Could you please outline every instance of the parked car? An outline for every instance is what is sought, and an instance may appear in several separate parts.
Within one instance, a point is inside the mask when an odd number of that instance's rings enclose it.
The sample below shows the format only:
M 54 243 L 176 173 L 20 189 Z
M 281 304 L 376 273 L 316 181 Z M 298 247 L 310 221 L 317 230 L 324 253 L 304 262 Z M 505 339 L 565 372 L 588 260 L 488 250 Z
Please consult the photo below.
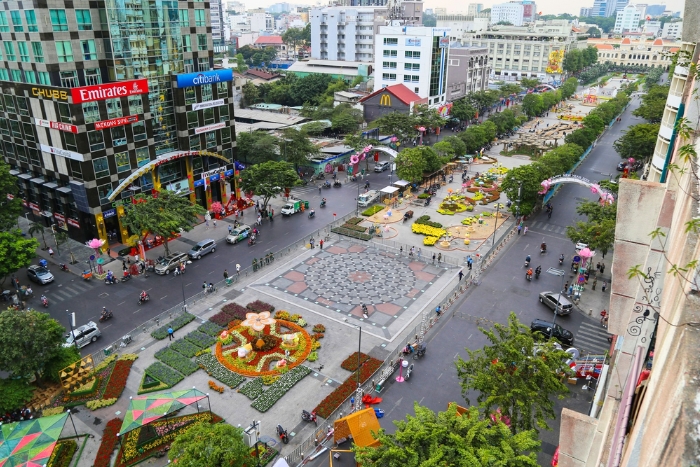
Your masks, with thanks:
M 235 244 L 246 239 L 250 234 L 252 230 L 251 226 L 245 225 L 239 225 L 238 227 L 232 230 L 230 234 L 226 238 L 226 242 L 230 244 Z
M 167 275 L 178 266 L 188 260 L 188 255 L 184 253 L 179 252 L 175 252 L 166 257 L 161 260 L 156 264 L 155 269 L 156 274 L 163 275 Z
M 559 315 L 567 315 L 571 313 L 573 309 L 573 305 L 566 297 L 563 293 L 548 291 L 539 293 L 539 301 L 547 306 Z
M 545 340 L 554 339 L 566 347 L 572 347 L 574 344 L 574 336 L 572 332 L 563 328 L 559 325 L 545 320 L 537 319 L 532 322 L 530 328 L 535 335 Z
M 214 239 L 207 239 L 199 242 L 188 252 L 188 256 L 192 259 L 199 259 L 206 254 L 215 252 L 217 244 Z
M 47 284 L 54 281 L 54 277 L 50 271 L 46 268 L 42 266 L 36 265 L 30 265 L 27 270 L 27 274 L 30 280 L 37 283 L 42 284 Z
M 78 348 L 82 348 L 92 342 L 95 342 L 101 335 L 101 333 L 94 322 L 91 321 L 86 324 L 78 327 L 66 335 L 66 342 L 62 345 L 65 347 L 69 347 L 73 345 L 77 346 Z
M 376 172 L 382 172 L 388 170 L 390 167 L 390 163 L 388 162 L 379 162 L 375 165 L 374 170 Z

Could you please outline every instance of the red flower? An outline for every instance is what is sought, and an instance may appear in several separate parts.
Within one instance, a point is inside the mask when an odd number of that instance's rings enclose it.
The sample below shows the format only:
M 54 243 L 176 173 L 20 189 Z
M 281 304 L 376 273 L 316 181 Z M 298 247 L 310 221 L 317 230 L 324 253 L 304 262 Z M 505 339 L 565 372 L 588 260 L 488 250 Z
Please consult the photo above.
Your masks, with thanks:
M 124 390 L 133 361 L 129 360 L 118 360 L 115 365 L 110 378 L 106 389 L 102 397 L 103 399 L 118 398 Z
M 122 420 L 118 418 L 114 418 L 107 423 L 104 430 L 100 446 L 99 447 L 94 464 L 94 467 L 110 467 L 110 462 L 113 451 L 117 445 L 118 439 L 117 435 L 122 424 Z
M 337 388 L 326 397 L 313 411 L 323 418 L 326 419 L 346 400 L 353 394 L 357 386 L 357 372 L 355 372 L 350 376 Z M 382 363 L 380 360 L 362 354 L 363 357 L 367 357 L 362 364 L 360 370 L 360 378 L 361 384 L 365 382 L 381 367 Z M 343 362 L 343 364 L 351 362 L 354 356 L 355 368 L 357 367 L 357 352 Z

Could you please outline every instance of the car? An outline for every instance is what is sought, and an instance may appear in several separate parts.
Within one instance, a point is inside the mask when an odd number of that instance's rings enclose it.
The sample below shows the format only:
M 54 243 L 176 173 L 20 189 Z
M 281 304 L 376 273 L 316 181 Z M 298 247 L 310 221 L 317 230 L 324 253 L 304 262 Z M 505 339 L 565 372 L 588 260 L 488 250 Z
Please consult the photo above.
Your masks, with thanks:
M 27 270 L 27 274 L 30 280 L 37 283 L 42 284 L 46 284 L 50 283 L 54 281 L 54 277 L 50 271 L 46 268 L 42 266 L 36 265 L 30 265 Z
M 530 328 L 532 332 L 546 339 L 554 339 L 566 347 L 572 347 L 574 344 L 574 336 L 572 332 L 563 328 L 559 325 L 545 320 L 537 319 L 532 321 Z
M 180 252 L 176 252 L 169 255 L 162 259 L 156 264 L 155 269 L 156 274 L 163 275 L 167 275 L 178 266 L 182 263 L 187 262 L 188 258 L 187 254 Z
M 539 293 L 539 301 L 547 306 L 559 315 L 569 315 L 573 310 L 573 305 L 566 297 L 563 293 L 548 291 Z
M 388 170 L 390 167 L 390 163 L 388 162 L 379 162 L 375 165 L 374 170 L 374 172 L 382 172 Z
M 226 242 L 230 244 L 235 244 L 246 239 L 250 234 L 252 230 L 251 226 L 245 225 L 239 225 L 238 227 L 233 229 L 230 234 L 226 238 Z
M 206 254 L 215 252 L 217 244 L 215 240 L 211 239 L 207 239 L 199 242 L 191 249 L 188 253 L 189 258 L 194 259 L 199 259 Z
M 101 333 L 97 326 L 94 322 L 91 321 L 86 324 L 76 328 L 66 335 L 66 341 L 63 345 L 63 347 L 69 347 L 74 345 L 78 348 L 82 348 L 92 342 L 95 342 L 101 335 Z

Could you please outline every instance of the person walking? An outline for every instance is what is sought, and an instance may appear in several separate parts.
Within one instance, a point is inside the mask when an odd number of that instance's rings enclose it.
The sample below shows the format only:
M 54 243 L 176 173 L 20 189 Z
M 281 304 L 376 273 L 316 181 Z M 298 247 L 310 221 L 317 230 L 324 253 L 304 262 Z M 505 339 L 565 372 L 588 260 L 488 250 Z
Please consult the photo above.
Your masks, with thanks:
M 314 241 L 313 237 L 311 237 L 309 242 L 310 246 L 310 249 L 314 249 Z
M 435 264 L 436 257 L 435 253 L 433 253 L 432 258 L 432 263 Z
M 607 283 L 605 280 L 602 285 L 602 292 L 605 292 L 607 287 Z
M 322 251 L 323 248 L 324 240 L 322 239 L 320 239 L 319 242 L 319 246 Z
M 228 271 L 225 269 L 223 273 L 223 276 L 226 281 L 229 277 Z
M 462 270 L 460 270 L 458 274 L 459 279 L 457 280 L 461 281 L 463 277 L 463 275 L 464 275 Z
M 213 225 L 214 230 L 217 226 L 217 220 L 215 219 L 212 220 L 213 224 Z
M 442 258 L 442 254 L 440 253 L 439 253 L 437 258 L 438 264 L 438 266 L 441 262 Z
M 517 227 L 517 234 L 519 235 L 521 234 L 522 226 L 519 224 Z
M 229 235 L 232 234 L 233 227 L 231 227 L 233 226 L 229 224 L 228 227 L 228 231 Z
M 567 281 L 565 284 L 562 292 L 565 293 L 567 292 L 569 286 L 569 282 Z
M 596 288 L 597 283 L 597 279 L 598 278 L 594 277 L 592 285 L 592 290 L 595 290 Z
M 167 330 L 168 336 L 169 336 L 169 340 L 172 340 L 174 337 L 174 331 L 170 325 Z
M 236 271 L 237 275 L 240 275 L 240 264 L 236 264 Z
M 418 259 L 420 260 L 421 258 L 422 252 L 421 248 L 419 248 L 417 254 Z
M 470 255 L 467 259 L 467 264 L 470 271 L 472 270 L 472 265 L 473 261 L 471 256 Z
M 53 258 L 54 252 L 52 248 L 50 247 L 49 246 L 48 252 L 51 258 Z
M 402 256 L 403 248 L 401 245 L 400 250 L 400 256 Z
M 601 276 L 604 272 L 605 268 L 605 264 L 603 263 L 601 263 L 600 270 Z

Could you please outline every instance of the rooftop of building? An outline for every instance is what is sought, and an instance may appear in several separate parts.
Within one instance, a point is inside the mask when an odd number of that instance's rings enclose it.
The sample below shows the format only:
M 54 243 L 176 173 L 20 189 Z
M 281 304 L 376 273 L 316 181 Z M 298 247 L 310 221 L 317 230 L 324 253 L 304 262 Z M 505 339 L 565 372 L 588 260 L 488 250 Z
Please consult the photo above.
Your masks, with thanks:
M 272 35 L 270 36 L 259 36 L 254 43 L 254 44 L 259 45 L 267 44 L 274 45 L 280 45 L 284 44 L 284 43 L 281 36 Z
M 253 69 L 247 69 L 244 74 L 247 75 L 265 80 L 270 80 L 281 77 L 281 75 L 277 73 L 269 73 L 261 70 Z
M 587 43 L 591 45 L 602 44 L 615 44 L 626 45 L 646 43 L 651 42 L 650 40 L 633 40 L 629 38 L 588 38 Z M 675 45 L 680 46 L 680 42 L 676 40 L 670 40 L 666 39 L 656 38 L 652 43 L 647 45 L 664 46 Z
M 356 76 L 361 75 L 360 70 L 360 66 L 368 67 L 372 63 L 360 62 L 321 60 L 309 60 L 307 61 L 297 61 L 286 70 L 290 72 L 315 73 L 346 75 Z
M 443 36 L 445 32 L 450 33 L 450 28 L 437 28 L 421 26 L 380 26 L 379 31 L 379 35 L 389 35 L 412 36 L 432 37 L 437 36 Z
M 241 119 L 252 120 L 259 122 L 273 123 L 283 126 L 291 126 L 308 119 L 301 116 L 267 110 L 263 110 L 250 108 L 244 109 L 236 109 L 235 114 L 235 119 Z M 283 110 L 282 106 L 277 110 Z M 250 122 L 249 125 L 253 125 Z
M 403 84 L 398 84 L 394 85 L 388 86 L 375 91 L 367 96 L 361 99 L 360 102 L 363 102 L 383 92 L 388 92 L 405 104 L 409 105 L 414 102 L 425 100 L 419 96 L 419 95 L 412 91 Z

